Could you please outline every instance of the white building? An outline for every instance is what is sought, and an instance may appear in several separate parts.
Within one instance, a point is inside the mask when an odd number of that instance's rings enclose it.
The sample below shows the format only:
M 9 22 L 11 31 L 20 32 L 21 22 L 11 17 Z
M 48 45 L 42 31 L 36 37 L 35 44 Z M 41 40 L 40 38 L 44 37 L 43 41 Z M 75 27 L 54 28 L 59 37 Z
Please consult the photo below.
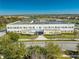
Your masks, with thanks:
M 24 22 L 18 21 L 13 23 L 7 24 L 6 29 L 7 27 L 7 32 L 14 32 L 24 34 L 55 34 L 68 33 L 73 33 L 75 28 L 75 24 L 65 23 L 62 21 L 33 21 L 29 22 L 23 21 Z

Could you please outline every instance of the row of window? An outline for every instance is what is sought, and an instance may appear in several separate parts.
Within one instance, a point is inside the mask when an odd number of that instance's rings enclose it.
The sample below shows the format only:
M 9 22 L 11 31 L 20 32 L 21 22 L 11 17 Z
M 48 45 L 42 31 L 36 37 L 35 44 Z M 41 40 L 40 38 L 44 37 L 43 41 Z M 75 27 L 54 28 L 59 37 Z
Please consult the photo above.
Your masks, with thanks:
M 9 31 L 7 32 L 12 32 L 21 33 L 23 31 Z
M 45 28 L 75 28 L 73 26 L 67 27 L 68 26 L 62 27 L 56 27 L 58 26 L 53 27 L 49 26 L 50 27 L 6 27 L 9 29 L 27 29 L 27 28 L 31 29 L 40 28 L 38 29 Z
M 8 32 L 13 32 L 22 33 L 22 31 L 18 31 L 20 30 L 16 31 L 10 31 Z M 66 32 L 75 32 L 71 30 L 72 31 L 68 31 L 64 30 L 66 31 L 60 31 L 65 33 Z M 58 32 L 59 31 L 54 31 L 54 32 Z M 50 30 L 50 32 L 51 32 L 51 31 Z M 52 33 L 53 33 L 53 32 L 52 32 Z

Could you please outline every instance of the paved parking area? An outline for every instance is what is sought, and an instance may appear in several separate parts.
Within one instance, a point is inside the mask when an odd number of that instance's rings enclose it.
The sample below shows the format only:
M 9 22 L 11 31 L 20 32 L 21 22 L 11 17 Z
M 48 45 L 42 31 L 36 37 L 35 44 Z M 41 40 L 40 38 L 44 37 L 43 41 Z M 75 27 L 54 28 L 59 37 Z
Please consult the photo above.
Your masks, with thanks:
M 6 33 L 6 31 L 0 31 L 0 37 L 4 36 Z
M 75 41 L 51 41 L 52 44 L 53 43 L 59 45 L 59 47 L 63 50 L 76 50 L 78 48 L 76 47 L 78 43 L 79 45 L 79 42 Z M 36 45 L 44 47 L 47 43 L 50 43 L 49 41 L 47 42 L 42 41 L 40 42 L 25 42 L 23 43 L 27 46 L 25 47 L 32 46 L 36 46 Z

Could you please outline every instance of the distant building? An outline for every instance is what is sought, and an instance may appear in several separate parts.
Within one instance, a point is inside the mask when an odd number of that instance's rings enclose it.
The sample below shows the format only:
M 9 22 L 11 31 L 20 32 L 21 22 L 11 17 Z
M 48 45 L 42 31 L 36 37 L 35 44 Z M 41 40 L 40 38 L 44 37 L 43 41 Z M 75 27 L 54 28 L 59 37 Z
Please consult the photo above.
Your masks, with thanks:
M 75 28 L 75 24 L 66 23 L 62 21 L 30 21 L 32 22 L 24 21 L 18 21 L 13 23 L 7 24 L 6 29 L 7 27 L 7 32 L 14 32 L 24 34 L 55 34 L 68 33 L 73 33 Z

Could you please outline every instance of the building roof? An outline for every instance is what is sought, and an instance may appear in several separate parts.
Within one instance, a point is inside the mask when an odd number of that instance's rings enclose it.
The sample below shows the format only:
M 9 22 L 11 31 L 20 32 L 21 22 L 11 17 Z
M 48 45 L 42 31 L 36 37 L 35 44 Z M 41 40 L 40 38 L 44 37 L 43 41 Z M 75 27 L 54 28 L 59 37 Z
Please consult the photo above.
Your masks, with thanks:
M 26 21 L 17 21 L 13 23 L 9 23 L 13 25 L 16 24 L 70 24 L 63 21 L 54 21 L 50 20 L 52 21 L 30 21 L 32 22 Z

